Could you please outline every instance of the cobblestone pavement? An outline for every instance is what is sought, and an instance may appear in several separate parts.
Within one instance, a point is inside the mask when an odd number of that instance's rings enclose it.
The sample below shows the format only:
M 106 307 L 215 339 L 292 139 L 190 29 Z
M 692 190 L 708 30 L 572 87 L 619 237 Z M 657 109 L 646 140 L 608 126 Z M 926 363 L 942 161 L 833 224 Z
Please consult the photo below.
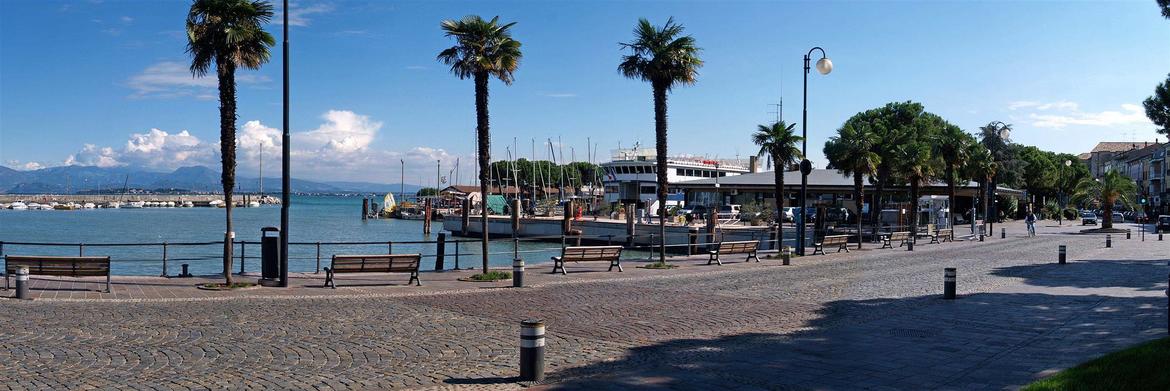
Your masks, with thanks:
M 1041 236 L 916 246 L 916 251 L 878 249 L 868 243 L 863 251 L 796 258 L 791 266 L 780 266 L 778 259 L 706 267 L 699 258 L 675 259 L 682 267 L 668 271 L 627 267 L 625 273 L 591 272 L 597 267 L 570 265 L 569 276 L 550 275 L 544 265 L 529 271 L 529 289 L 502 288 L 508 283 L 484 284 L 454 281 L 467 273 L 424 273 L 421 289 L 379 276 L 350 277 L 337 290 L 314 288 L 320 278 L 302 274 L 291 288 L 222 293 L 194 290 L 194 280 L 119 278 L 113 294 L 91 294 L 92 283 L 66 279 L 36 279 L 37 301 L 0 300 L 5 320 L 0 325 L 0 389 L 387 389 L 391 388 L 582 389 L 1008 389 L 1109 351 L 1166 335 L 1166 281 L 1170 242 L 1114 236 L 1114 248 L 1106 249 L 1101 236 L 1072 234 L 1074 227 L 1041 227 Z M 538 385 L 516 383 L 519 320 L 541 317 L 548 324 L 547 381 Z M 943 267 L 958 268 L 960 299 L 940 300 Z M 1061 244 L 1069 246 L 1069 265 L 1056 265 L 1056 249 Z M 1009 232 L 1022 232 L 1022 226 L 1007 224 Z

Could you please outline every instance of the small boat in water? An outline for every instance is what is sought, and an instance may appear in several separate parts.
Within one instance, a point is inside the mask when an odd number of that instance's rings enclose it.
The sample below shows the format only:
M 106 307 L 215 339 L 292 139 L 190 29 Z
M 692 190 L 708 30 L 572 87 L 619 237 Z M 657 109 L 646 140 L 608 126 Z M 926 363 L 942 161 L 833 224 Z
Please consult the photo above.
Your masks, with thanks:
M 27 210 L 29 209 L 28 205 L 23 202 L 17 201 L 9 205 L 9 209 L 16 210 Z
M 171 201 L 167 201 L 166 203 L 166 207 L 171 208 L 172 208 L 176 206 L 175 202 Z
M 82 206 L 83 209 L 95 209 L 96 207 L 97 206 L 93 203 L 84 203 Z
M 194 207 L 194 203 L 191 201 L 183 201 L 181 205 L 183 207 L 187 208 Z
M 106 204 L 106 208 L 112 208 L 117 209 L 121 207 L 121 203 L 117 201 L 112 201 Z
M 222 208 L 226 207 L 225 202 L 222 200 L 213 200 L 208 203 L 209 206 L 214 207 Z
M 259 207 L 262 205 L 257 201 L 251 201 L 248 203 L 248 207 L 257 208 L 255 207 Z
M 147 204 L 143 201 L 131 201 L 122 206 L 124 208 L 142 208 Z

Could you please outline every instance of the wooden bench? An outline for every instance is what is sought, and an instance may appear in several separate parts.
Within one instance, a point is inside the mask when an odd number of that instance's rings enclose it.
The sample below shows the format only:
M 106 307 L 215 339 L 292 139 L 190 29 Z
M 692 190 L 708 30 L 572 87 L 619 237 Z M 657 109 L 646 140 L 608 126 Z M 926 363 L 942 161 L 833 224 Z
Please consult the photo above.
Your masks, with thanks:
M 740 254 L 747 254 L 745 262 L 755 259 L 758 263 L 757 251 L 760 243 L 758 240 L 753 240 L 749 241 L 739 241 L 719 242 L 716 249 L 709 251 L 710 257 L 708 263 L 709 266 L 712 262 L 722 265 L 720 258 L 721 255 Z
M 106 276 L 106 293 L 110 292 L 110 282 L 111 276 L 110 257 L 106 256 L 23 256 L 7 255 L 5 259 L 5 290 L 9 289 L 9 276 L 13 275 L 20 266 L 28 267 L 30 275 L 64 276 L 70 277 Z
M 336 285 L 334 275 L 338 273 L 410 273 L 410 279 L 408 285 L 413 282 L 417 286 L 421 285 L 419 277 L 420 254 L 378 254 L 374 255 L 333 255 L 330 267 L 324 268 L 326 275 L 325 287 L 331 287 L 336 289 Z
M 910 240 L 910 232 L 906 231 L 900 231 L 898 232 L 894 232 L 887 235 L 883 235 L 881 238 L 883 242 L 883 246 L 880 248 L 892 248 L 892 241 L 900 241 L 899 247 L 904 246 Z
M 561 256 L 554 256 L 550 258 L 554 261 L 554 267 L 551 273 L 555 273 L 559 269 L 563 275 L 568 273 L 565 269 L 565 262 L 571 262 L 605 261 L 610 263 L 608 271 L 612 271 L 614 267 L 617 267 L 620 273 L 624 271 L 620 264 L 620 257 L 622 250 L 622 246 L 571 246 L 563 248 Z
M 828 246 L 837 246 L 837 252 L 839 253 L 843 250 L 848 253 L 849 252 L 848 243 L 849 235 L 828 235 L 823 237 L 821 242 L 817 243 L 814 243 L 814 251 L 811 255 L 816 255 L 818 252 L 823 255 L 825 254 L 824 249 Z
M 935 232 L 931 237 L 931 242 L 932 244 L 944 242 L 953 242 L 953 229 L 940 229 Z

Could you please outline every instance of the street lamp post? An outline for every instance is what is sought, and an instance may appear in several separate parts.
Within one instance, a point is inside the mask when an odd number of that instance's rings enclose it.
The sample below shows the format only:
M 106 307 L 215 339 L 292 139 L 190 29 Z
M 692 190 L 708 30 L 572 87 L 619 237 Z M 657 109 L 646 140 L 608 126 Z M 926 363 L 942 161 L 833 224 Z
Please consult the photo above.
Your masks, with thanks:
M 806 225 L 805 222 L 807 195 L 807 178 L 812 168 L 811 163 L 807 158 L 807 93 L 808 77 L 810 69 L 810 62 L 812 53 L 819 50 L 822 56 L 816 63 L 816 67 L 819 73 L 826 75 L 832 71 L 833 64 L 827 57 L 824 50 L 819 47 L 813 47 L 803 58 L 804 79 L 803 88 L 802 140 L 802 154 L 803 158 L 800 164 L 801 178 L 800 202 L 802 217 L 798 230 L 798 254 L 803 256 L 805 252 Z
M 283 55 L 283 109 L 282 150 L 282 196 L 281 200 L 279 258 L 280 266 L 279 287 L 288 287 L 288 262 L 289 210 L 291 201 L 290 192 L 291 181 L 290 166 L 290 155 L 289 86 L 289 52 L 288 29 L 288 0 L 283 0 L 283 43 L 282 47 Z
M 1064 165 L 1061 169 L 1061 178 L 1058 187 L 1061 209 L 1058 213 L 1058 220 L 1062 225 L 1063 219 L 1063 215 L 1064 211 L 1067 207 L 1067 202 L 1064 193 L 1063 188 L 1065 184 L 1065 167 L 1070 167 L 1072 162 L 1069 160 L 1065 160 Z

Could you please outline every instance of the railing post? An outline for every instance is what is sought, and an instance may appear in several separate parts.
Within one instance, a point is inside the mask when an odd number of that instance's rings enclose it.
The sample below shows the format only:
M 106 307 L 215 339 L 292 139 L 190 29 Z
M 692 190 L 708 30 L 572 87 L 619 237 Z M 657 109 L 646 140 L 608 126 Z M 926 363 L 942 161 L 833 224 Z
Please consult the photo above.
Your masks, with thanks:
M 455 261 L 454 270 L 459 270 L 460 268 L 460 244 L 457 239 L 455 246 Z
M 387 241 L 387 246 L 388 250 L 387 254 L 393 254 L 392 247 L 392 243 L 391 241 Z
M 168 251 L 167 242 L 163 242 L 162 247 L 163 252 L 162 259 L 162 272 L 160 277 L 168 277 Z
M 245 271 L 245 260 L 246 244 L 243 240 L 240 243 L 241 248 L 240 253 L 240 270 L 239 275 L 243 275 Z
M 79 246 L 79 256 L 84 256 L 84 245 L 85 244 L 81 243 L 77 246 Z
M 318 241 L 316 244 L 316 266 L 315 273 L 319 275 L 321 268 L 321 258 L 320 253 L 321 243 Z
M 435 271 L 441 271 L 445 269 L 444 265 L 445 257 L 445 251 L 446 233 L 438 233 L 437 237 L 436 248 L 436 252 Z

